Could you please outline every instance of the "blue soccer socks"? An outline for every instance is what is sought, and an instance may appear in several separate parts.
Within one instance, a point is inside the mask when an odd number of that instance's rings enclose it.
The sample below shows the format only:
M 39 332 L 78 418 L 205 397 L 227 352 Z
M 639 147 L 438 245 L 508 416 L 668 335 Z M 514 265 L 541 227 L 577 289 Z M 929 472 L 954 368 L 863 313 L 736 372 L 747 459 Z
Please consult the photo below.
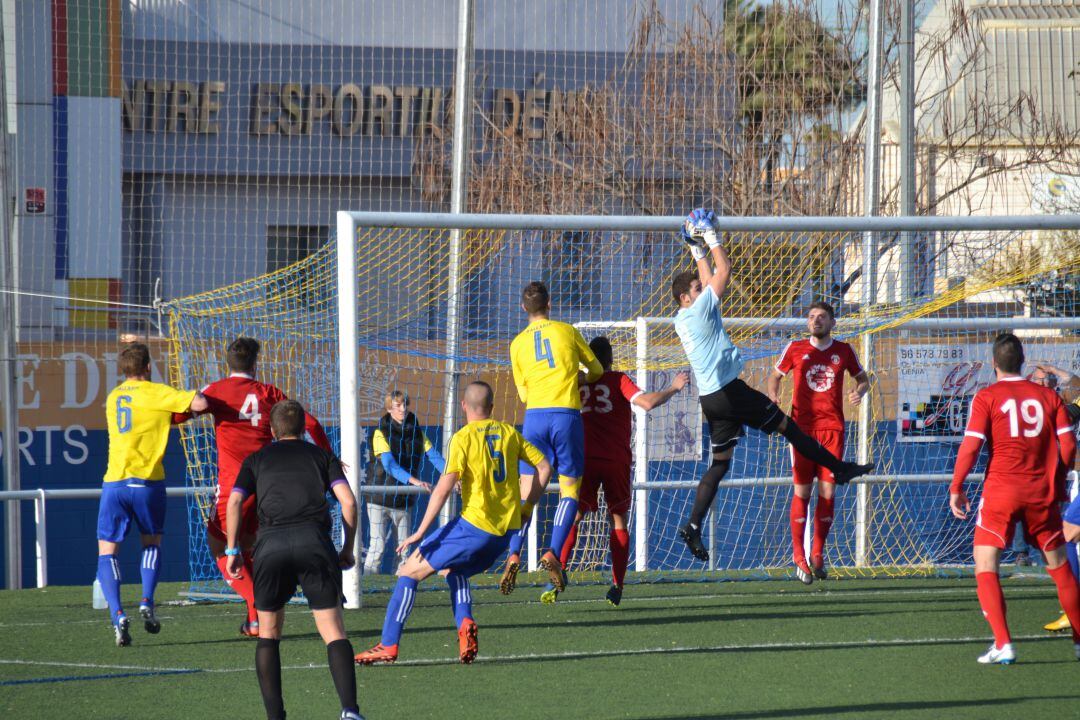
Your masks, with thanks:
M 120 582 L 121 578 L 119 565 L 114 554 L 99 555 L 98 560 L 97 578 L 101 586 L 102 592 L 109 606 L 111 622 L 115 625 L 119 617 L 124 615 L 120 597 Z
M 399 577 L 392 595 L 387 607 L 382 634 L 381 645 L 386 646 L 394 646 L 398 645 L 403 627 L 412 609 L 418 582 L 414 579 L 406 577 Z
M 141 559 L 141 575 L 143 588 L 142 605 L 154 607 L 154 597 L 159 575 L 160 561 L 160 547 L 156 545 L 149 545 L 143 548 Z
M 464 620 L 472 618 L 471 588 L 468 578 L 451 571 L 446 578 L 449 587 L 456 628 L 460 628 Z
M 560 553 L 566 543 L 568 537 L 575 523 L 579 502 L 576 498 L 564 497 L 560 500 L 555 516 L 551 547 L 556 554 Z

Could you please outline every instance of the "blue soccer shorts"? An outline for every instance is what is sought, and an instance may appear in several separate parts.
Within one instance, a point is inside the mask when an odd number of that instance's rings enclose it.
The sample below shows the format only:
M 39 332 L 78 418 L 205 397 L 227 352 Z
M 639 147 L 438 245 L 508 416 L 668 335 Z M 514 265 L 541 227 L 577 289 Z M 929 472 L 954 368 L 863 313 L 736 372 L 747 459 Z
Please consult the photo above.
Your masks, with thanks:
M 556 408 L 554 409 L 535 409 L 526 411 L 522 434 L 526 440 L 535 446 L 542 452 L 553 468 L 553 477 L 563 476 L 580 479 L 584 473 L 584 430 L 580 412 L 572 409 Z M 519 465 L 519 473 L 532 476 L 534 469 L 522 461 Z
M 1077 497 L 1069 504 L 1063 515 L 1063 521 L 1076 525 L 1080 525 L 1080 497 Z
M 141 534 L 148 535 L 162 534 L 164 530 L 167 497 L 164 480 L 149 481 L 138 479 L 125 480 L 103 483 L 102 493 L 100 501 L 97 528 L 98 539 L 116 543 L 123 541 L 130 530 L 132 520 L 134 520 Z
M 481 530 L 459 516 L 441 528 L 422 542 L 419 548 L 421 555 L 437 572 L 446 569 L 468 577 L 484 572 L 490 568 L 503 552 L 507 549 L 512 533 L 499 536 Z

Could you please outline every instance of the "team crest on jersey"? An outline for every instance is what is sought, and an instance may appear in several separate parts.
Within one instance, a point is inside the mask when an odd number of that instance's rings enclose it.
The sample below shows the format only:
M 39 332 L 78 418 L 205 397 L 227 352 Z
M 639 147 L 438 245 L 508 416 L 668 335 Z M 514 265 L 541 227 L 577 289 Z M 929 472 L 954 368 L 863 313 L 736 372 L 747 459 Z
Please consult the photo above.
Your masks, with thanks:
M 840 358 L 838 354 L 832 354 L 830 360 L 831 358 L 831 362 L 835 365 L 839 365 L 840 363 Z
M 809 387 L 816 392 L 825 392 L 831 389 L 835 381 L 836 374 L 831 367 L 821 364 L 814 364 L 806 371 L 805 376 Z

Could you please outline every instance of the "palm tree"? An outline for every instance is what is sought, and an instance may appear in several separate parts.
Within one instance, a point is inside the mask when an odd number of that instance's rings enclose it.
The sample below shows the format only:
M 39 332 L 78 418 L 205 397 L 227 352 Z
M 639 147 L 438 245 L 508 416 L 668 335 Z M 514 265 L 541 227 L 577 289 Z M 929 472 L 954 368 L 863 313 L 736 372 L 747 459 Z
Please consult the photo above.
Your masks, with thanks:
M 795 3 L 760 5 L 754 0 L 725 0 L 722 40 L 735 65 L 737 108 L 746 142 L 760 153 L 765 195 L 771 195 L 776 163 L 785 150 L 785 140 L 795 130 L 821 124 L 827 113 L 849 107 L 864 98 L 864 85 L 856 76 L 856 61 L 849 49 L 831 33 L 808 8 Z

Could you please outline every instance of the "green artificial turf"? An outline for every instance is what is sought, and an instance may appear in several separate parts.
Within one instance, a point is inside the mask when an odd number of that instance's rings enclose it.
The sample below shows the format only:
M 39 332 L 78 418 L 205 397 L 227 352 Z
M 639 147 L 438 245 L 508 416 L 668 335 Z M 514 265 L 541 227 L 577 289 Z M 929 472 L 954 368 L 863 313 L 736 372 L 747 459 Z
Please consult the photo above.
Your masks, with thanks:
M 508 599 L 491 590 L 474 591 L 474 613 L 480 629 L 480 657 L 472 667 L 456 664 L 457 642 L 444 582 L 434 577 L 427 583 L 439 591 L 420 593 L 403 637 L 398 665 L 357 668 L 361 710 L 369 719 L 394 718 L 741 718 L 1043 718 L 1080 716 L 1080 671 L 1069 636 L 1047 636 L 1040 628 L 1059 613 L 1053 586 L 1040 580 L 1011 579 L 1003 581 L 1019 657 L 1014 667 L 980 666 L 974 661 L 990 640 L 970 579 L 830 580 L 806 588 L 791 581 L 629 584 L 621 608 L 606 604 L 603 585 L 571 587 L 553 607 L 537 603 L 538 588 L 521 588 Z M 159 589 L 161 634 L 147 635 L 133 610 L 133 647 L 116 648 L 104 612 L 90 609 L 90 587 L 63 587 L 0 593 L 0 718 L 240 719 L 264 717 L 253 666 L 255 642 L 236 634 L 244 612 L 239 604 L 176 604 L 184 587 L 172 583 Z M 289 606 L 282 650 L 285 703 L 291 719 L 337 718 L 338 704 L 325 663 L 325 651 L 305 606 Z M 346 612 L 346 624 L 357 652 L 377 642 L 388 594 L 366 596 L 366 608 Z M 124 596 L 133 601 L 138 589 L 127 585 Z

